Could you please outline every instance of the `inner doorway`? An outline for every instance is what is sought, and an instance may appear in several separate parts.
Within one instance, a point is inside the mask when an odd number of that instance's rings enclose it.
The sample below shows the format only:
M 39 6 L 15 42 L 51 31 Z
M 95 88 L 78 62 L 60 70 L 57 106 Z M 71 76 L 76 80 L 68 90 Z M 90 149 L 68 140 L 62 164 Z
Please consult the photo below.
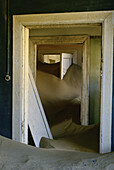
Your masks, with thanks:
M 80 124 L 81 124 L 81 99 L 82 79 L 82 74 L 83 48 L 83 44 L 73 44 L 54 45 L 54 44 L 50 45 L 46 44 L 48 45 L 38 45 L 37 48 L 37 71 L 36 78 L 37 86 L 38 86 L 40 81 L 42 81 L 42 84 L 48 83 L 48 78 L 50 78 L 50 82 L 51 80 L 51 74 L 54 80 L 55 78 L 56 80 L 56 85 L 54 82 L 53 86 L 57 86 L 61 88 L 54 88 L 58 90 L 58 94 L 60 90 L 65 91 L 64 85 L 66 83 L 69 87 L 66 92 L 65 98 L 69 98 L 69 102 L 62 107 L 63 103 L 67 101 L 63 97 L 61 93 L 58 100 L 62 100 L 60 102 L 56 100 L 55 102 L 54 98 L 56 98 L 56 94 L 50 94 L 53 92 L 48 89 L 48 88 L 52 88 L 51 82 L 50 83 L 45 86 L 44 87 L 44 91 L 49 91 L 51 92 L 47 94 L 49 95 L 53 95 L 51 101 L 47 98 L 47 102 L 45 98 L 44 100 L 46 101 L 42 101 L 44 104 L 45 112 L 47 116 L 50 126 L 59 123 L 64 120 L 70 118 L 72 118 L 75 123 Z M 40 71 L 44 72 L 49 74 L 42 74 L 42 77 L 45 76 L 45 81 L 41 80 L 41 75 L 39 79 L 38 72 L 40 75 Z M 59 107 L 60 108 L 55 111 L 54 107 L 56 102 L 60 103 Z M 46 107 L 44 102 L 52 103 Z M 44 95 L 44 97 L 46 92 L 42 93 L 41 91 L 41 96 Z M 64 84 L 62 84 L 59 80 L 63 80 Z M 41 90 L 42 91 L 41 87 L 39 87 L 39 94 Z M 59 81 L 61 84 L 61 86 L 59 85 Z
M 81 101 L 81 109 L 80 121 L 82 125 L 88 125 L 88 118 L 89 98 L 89 47 L 89 37 L 88 35 L 84 35 L 80 36 L 76 35 L 77 36 L 51 36 L 49 37 L 45 36 L 35 37 L 37 36 L 30 37 L 30 44 L 29 42 L 30 48 L 29 46 L 30 51 L 29 53 L 30 59 L 29 59 L 32 72 L 34 76 L 35 82 L 36 80 L 36 67 L 38 67 L 37 63 L 36 65 L 37 59 L 37 54 L 40 61 L 39 62 L 40 64 L 39 65 L 40 69 L 44 68 L 44 64 L 41 64 L 42 59 L 44 63 L 44 57 L 48 57 L 45 55 L 50 54 L 56 54 L 60 55 L 60 79 L 63 79 L 63 72 L 64 72 L 63 68 L 63 64 L 65 64 L 65 60 L 69 61 L 69 56 L 70 58 L 70 62 L 74 63 L 80 67 L 83 75 L 78 77 L 82 77 L 82 80 L 80 96 L 81 96 L 79 100 Z M 49 64 L 45 64 L 45 69 L 48 65 L 48 73 L 49 71 Z M 71 64 L 71 63 L 70 64 L 67 68 L 68 69 Z M 79 83 L 76 83 L 75 81 L 75 85 Z M 75 74 L 74 77 L 76 77 Z M 76 94 L 76 92 L 73 93 Z M 66 98 L 68 97 L 67 95 Z M 77 54 L 78 52 L 78 56 Z M 86 99 L 86 103 L 85 101 Z

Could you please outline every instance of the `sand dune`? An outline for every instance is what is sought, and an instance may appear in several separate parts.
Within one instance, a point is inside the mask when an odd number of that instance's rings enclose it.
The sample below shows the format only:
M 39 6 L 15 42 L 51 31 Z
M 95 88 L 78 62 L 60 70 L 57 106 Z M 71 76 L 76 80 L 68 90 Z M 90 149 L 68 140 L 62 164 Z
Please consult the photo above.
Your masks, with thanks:
M 98 152 L 99 148 L 99 126 L 94 125 L 88 126 L 84 126 L 78 125 L 72 122 L 72 119 L 65 120 L 68 118 L 68 114 L 75 114 L 75 117 L 79 119 L 76 115 L 76 113 L 77 109 L 75 108 L 81 104 L 81 88 L 82 80 L 81 69 L 82 68 L 77 65 L 73 64 L 68 70 L 66 74 L 63 79 L 64 80 L 61 80 L 53 75 L 38 71 L 38 76 L 37 85 L 41 98 L 43 104 L 48 117 L 49 119 L 52 113 L 53 117 L 51 124 L 51 129 L 54 140 L 46 139 L 47 138 L 42 138 L 40 145 L 41 147 L 46 148 L 65 149 L 69 150 L 83 151 L 94 152 Z M 61 123 L 57 124 L 57 120 L 59 116 L 60 117 L 59 119 Z M 61 117 L 64 117 L 64 122 Z
M 102 154 L 84 152 L 70 151 L 55 149 L 45 149 L 37 148 L 16 142 L 0 136 L 0 170 L 68 170 L 66 169 L 73 170 L 79 169 L 90 170 L 113 170 L 114 168 L 114 152 L 106 154 Z
M 75 64 L 71 65 L 64 77 L 63 79 L 71 88 L 75 88 L 76 91 L 78 91 L 79 97 L 80 99 L 81 97 L 81 92 L 82 78 L 82 72 L 81 67 Z
M 37 83 L 36 81 L 37 86 L 41 99 L 45 111 L 47 115 L 54 114 L 60 111 L 70 102 L 74 99 L 78 99 L 76 100 L 79 101 L 81 97 L 81 69 L 80 67 L 76 65 L 72 65 L 70 70 L 68 72 L 67 76 L 62 80 L 53 75 L 39 71 L 37 71 Z
M 82 82 L 81 69 L 80 67 L 74 64 L 68 69 L 68 70 L 63 80 L 61 80 L 53 75 L 38 71 L 38 74 L 37 85 L 43 105 L 49 119 L 51 113 L 53 116 L 51 129 L 54 140 L 46 139 L 47 138 L 42 138 L 40 145 L 41 147 L 46 148 L 65 149 L 69 150 L 83 151 L 94 152 L 98 152 L 99 148 L 99 127 L 95 125 L 87 126 L 83 126 L 73 123 L 71 119 L 66 121 L 66 120 L 58 124 L 57 123 L 57 118 L 59 114 L 60 116 L 65 118 L 63 119 L 67 119 L 67 115 L 70 113 L 71 114 L 76 111 L 75 108 L 80 105 L 81 101 L 81 86 Z M 57 124 L 54 127 L 53 124 Z
M 53 126 L 51 129 L 52 134 L 54 138 L 54 140 L 49 139 L 45 138 L 42 138 L 40 144 L 41 147 L 44 148 L 52 148 L 59 149 L 80 151 L 87 152 L 99 152 L 99 125 L 90 125 L 86 126 L 78 125 L 74 123 L 73 123 L 71 119 L 67 120 L 66 120 L 63 122 Z

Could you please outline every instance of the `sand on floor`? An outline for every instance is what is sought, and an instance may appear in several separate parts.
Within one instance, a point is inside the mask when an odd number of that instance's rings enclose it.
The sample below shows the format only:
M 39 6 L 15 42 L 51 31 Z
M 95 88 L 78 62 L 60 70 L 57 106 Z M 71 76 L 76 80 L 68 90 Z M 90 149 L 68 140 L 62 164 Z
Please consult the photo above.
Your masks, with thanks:
M 65 121 L 55 125 L 51 127 L 52 135 L 53 133 L 54 140 L 46 139 L 47 138 L 42 138 L 40 143 L 42 148 L 38 148 L 20 143 L 6 138 L 1 136 L 0 137 L 0 170 L 73 170 L 77 169 L 82 170 L 94 170 L 92 169 L 101 170 L 114 170 L 114 152 L 105 154 L 101 154 L 97 153 L 98 151 L 98 147 L 99 143 L 98 139 L 99 133 L 99 125 L 83 126 L 74 124 L 71 119 Z M 71 67 L 69 72 L 63 80 L 61 80 L 54 76 L 46 73 L 41 72 L 38 75 L 37 85 L 44 108 L 47 114 L 53 114 L 60 111 L 72 100 L 76 99 L 78 100 L 74 102 L 80 102 L 81 88 L 81 77 L 79 77 L 81 73 L 81 69 L 77 67 Z M 75 75 L 75 79 L 71 78 L 71 71 L 74 75 L 74 70 L 80 74 Z
M 51 129 L 52 135 L 54 139 L 53 140 L 51 139 L 45 138 L 43 137 L 40 142 L 40 147 L 45 148 L 51 148 L 69 150 L 80 151 L 85 152 L 93 152 L 98 153 L 99 151 L 99 125 L 87 125 L 89 126 L 78 125 L 71 121 L 73 120 L 70 119 L 68 120 L 66 120 L 58 124 L 51 127 Z
M 93 169 L 100 170 L 113 170 L 114 168 L 114 152 L 106 154 L 102 154 L 86 152 L 81 152 L 66 150 L 52 149 L 54 148 L 48 149 L 43 149 L 34 147 L 19 143 L 20 142 L 13 141 L 4 137 L 0 136 L 0 170 L 68 170 L 78 170 L 76 169 L 83 170 L 95 170 Z
M 63 80 L 51 74 L 43 72 L 38 70 L 37 73 L 37 79 L 36 83 L 39 94 L 44 108 L 46 114 L 49 115 L 57 113 L 63 110 L 71 101 L 75 99 L 75 104 L 77 99 L 77 103 L 79 104 L 81 100 L 81 86 L 82 82 L 81 69 L 82 68 L 77 65 L 73 64 L 68 70 Z

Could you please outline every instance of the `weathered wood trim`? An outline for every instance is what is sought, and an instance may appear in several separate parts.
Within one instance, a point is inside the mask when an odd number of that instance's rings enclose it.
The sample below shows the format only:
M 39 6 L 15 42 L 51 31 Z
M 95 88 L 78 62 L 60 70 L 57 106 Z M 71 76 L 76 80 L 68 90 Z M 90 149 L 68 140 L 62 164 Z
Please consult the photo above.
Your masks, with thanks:
M 111 152 L 111 134 L 112 116 L 112 82 L 113 76 L 112 78 L 113 72 L 113 35 L 112 19 L 112 15 L 109 15 L 104 21 L 102 27 L 102 69 L 101 86 L 101 103 L 100 120 L 100 153 L 104 153 Z
M 12 106 L 13 110 L 12 120 L 13 118 L 12 125 L 12 139 L 18 141 L 25 143 L 29 142 L 28 141 L 28 135 L 27 131 L 28 127 L 28 120 L 27 116 L 28 112 L 28 105 L 27 107 L 28 101 L 28 95 L 27 97 L 28 91 L 28 81 L 26 76 L 28 73 L 28 43 L 29 33 L 29 29 L 19 24 L 17 20 L 16 21 L 14 17 L 13 24 L 13 108 Z
M 48 44 L 48 45 L 51 44 L 59 45 L 64 44 L 75 44 L 76 43 L 81 44 L 85 41 L 88 36 L 86 35 L 81 36 L 77 35 L 78 36 L 57 36 L 43 37 L 31 37 L 30 40 L 35 44 L 45 45 Z
M 29 63 L 33 76 L 33 77 L 36 82 L 36 69 L 37 65 L 35 64 L 37 64 L 36 60 L 37 62 L 37 45 L 35 44 L 34 43 L 29 37 Z
M 24 27 L 24 33 L 23 46 L 24 50 L 23 48 L 23 53 L 24 69 L 23 67 L 24 71 L 23 77 L 24 81 L 24 88 L 23 86 L 24 90 L 23 88 L 24 97 L 23 95 L 24 101 L 23 105 L 24 109 L 24 114 L 22 114 L 22 122 L 21 127 L 22 125 L 21 129 L 22 127 L 22 143 L 24 143 L 28 144 L 28 94 L 29 90 L 28 85 L 28 79 L 26 75 L 28 75 L 29 57 L 28 59 L 29 53 L 29 29 Z
M 29 73 L 27 77 L 28 79 L 29 86 L 28 103 L 28 124 L 30 128 L 32 136 L 33 136 L 34 144 L 35 142 L 36 147 L 39 147 L 39 144 L 42 137 L 46 137 L 52 139 L 52 135 L 47 121 L 46 116 L 44 112 L 44 110 L 41 102 L 40 99 L 35 83 L 30 67 L 29 68 Z
M 49 25 L 50 24 L 46 25 L 48 24 L 42 25 L 35 25 L 35 28 L 34 29 L 44 28 L 48 28 L 46 29 L 51 28 L 78 28 L 79 27 L 83 29 L 82 27 L 84 26 L 86 29 L 88 27 L 88 23 L 83 23 L 82 25 L 81 21 L 79 24 L 55 24 L 51 25 L 53 24 Z M 91 28 L 96 27 L 96 28 L 100 26 L 102 24 L 98 23 L 94 23 L 92 24 L 93 23 L 89 24 Z M 30 26 L 26 26 L 30 29 L 34 28 L 33 27 L 33 26 L 28 25 Z M 97 35 L 100 35 L 100 31 L 99 32 L 98 30 Z M 38 36 L 36 34 L 34 35 L 33 33 L 32 36 Z M 82 31 L 78 32 L 81 36 L 81 32 Z M 91 32 L 90 30 L 91 34 L 93 34 L 92 29 Z
M 13 140 L 22 141 L 21 138 L 22 133 L 21 132 L 21 121 L 22 105 L 23 101 L 19 99 L 22 99 L 22 92 L 23 81 L 22 77 L 23 73 L 23 70 L 20 69 L 20 61 L 21 59 L 21 64 L 23 64 L 23 60 L 21 52 L 23 52 L 22 46 L 22 42 L 21 37 L 23 37 L 23 27 L 18 24 L 17 20 L 14 19 L 13 22 L 13 84 L 12 82 L 13 90 L 13 100 L 12 105 L 13 103 L 12 109 L 13 107 L 12 122 L 12 138 Z M 19 46 L 20 48 L 17 55 L 17 51 L 16 51 Z M 18 30 L 16 35 L 15 29 L 16 30 Z M 20 59 L 18 56 L 19 53 Z M 18 40 L 16 43 L 17 38 Z M 17 74 L 18 76 L 15 75 Z
M 89 55 L 90 49 L 89 51 L 90 46 L 89 44 L 90 40 L 89 36 L 86 40 L 85 42 L 84 40 L 83 51 L 83 58 L 82 71 L 83 69 L 82 74 L 82 78 L 83 76 L 82 83 L 82 88 L 81 103 L 81 124 L 84 125 L 88 125 L 89 119 L 88 121 L 89 115 L 88 116 L 89 112 L 89 60 L 90 56 L 89 58 L 90 53 Z
M 68 58 L 72 59 L 72 64 L 73 62 L 73 58 L 72 54 L 68 53 L 61 53 L 61 69 L 60 74 L 61 72 L 60 79 L 62 80 L 64 76 L 64 59 L 70 59 Z M 70 64 L 69 67 L 71 66 Z
M 60 59 L 60 78 L 62 81 L 63 77 L 63 71 L 62 73 L 63 67 L 63 59 L 62 54 L 61 52 Z
M 105 19 L 106 18 L 113 12 L 110 11 L 99 11 L 95 12 L 80 12 L 62 13 L 44 14 L 38 14 L 20 15 L 14 15 L 15 19 L 23 25 L 24 25 L 31 29 L 39 28 L 40 25 L 40 28 L 46 26 L 52 26 L 59 25 L 57 26 L 66 25 L 71 25 L 88 24 L 97 24 L 102 23 Z

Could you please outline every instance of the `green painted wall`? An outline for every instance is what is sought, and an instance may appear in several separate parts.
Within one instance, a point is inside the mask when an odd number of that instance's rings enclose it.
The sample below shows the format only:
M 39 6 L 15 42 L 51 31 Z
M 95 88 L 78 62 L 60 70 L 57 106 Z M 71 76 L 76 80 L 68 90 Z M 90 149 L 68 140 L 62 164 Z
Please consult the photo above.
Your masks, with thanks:
M 101 38 L 94 38 L 90 40 L 90 72 L 89 83 L 90 81 L 89 92 L 90 96 L 89 101 L 90 120 L 90 124 L 98 123 L 99 121 L 100 115 L 99 117 L 100 109 L 100 73 L 101 57 Z

